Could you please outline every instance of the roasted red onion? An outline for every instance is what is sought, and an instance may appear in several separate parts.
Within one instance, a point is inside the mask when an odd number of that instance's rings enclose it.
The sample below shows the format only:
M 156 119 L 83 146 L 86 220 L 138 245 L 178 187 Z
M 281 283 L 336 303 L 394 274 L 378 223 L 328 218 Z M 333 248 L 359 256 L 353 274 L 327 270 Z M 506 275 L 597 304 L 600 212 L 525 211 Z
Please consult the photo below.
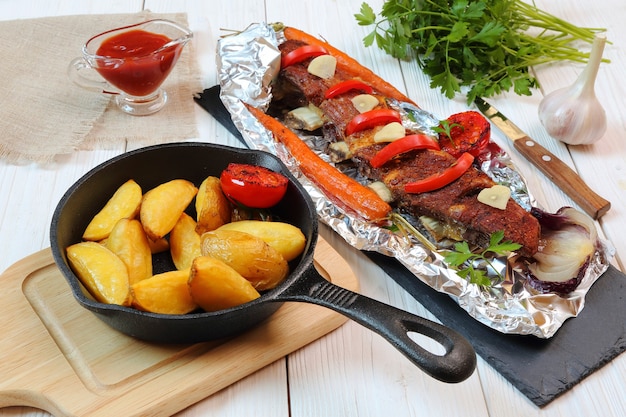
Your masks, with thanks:
M 534 208 L 532 212 L 540 221 L 542 233 L 539 250 L 533 257 L 533 261 L 529 265 L 527 275 L 530 286 L 541 292 L 569 293 L 578 286 L 583 277 L 597 246 L 597 232 L 592 219 L 583 213 L 571 207 L 563 207 L 553 214 L 547 213 Z

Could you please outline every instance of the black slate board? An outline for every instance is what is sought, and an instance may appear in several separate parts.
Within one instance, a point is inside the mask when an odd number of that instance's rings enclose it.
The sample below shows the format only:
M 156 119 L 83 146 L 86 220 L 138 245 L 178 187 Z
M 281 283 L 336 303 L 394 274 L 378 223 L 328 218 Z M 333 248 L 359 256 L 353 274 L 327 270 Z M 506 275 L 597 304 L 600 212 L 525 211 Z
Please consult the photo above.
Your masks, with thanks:
M 478 354 L 538 407 L 543 407 L 624 351 L 626 347 L 626 275 L 611 266 L 587 293 L 585 307 L 578 317 L 566 321 L 551 339 L 540 339 L 533 336 L 507 335 L 494 330 L 475 320 L 459 307 L 452 298 L 429 287 L 418 279 L 396 260 L 376 253 L 366 253 L 370 258 L 445 325 L 456 330 L 469 340 Z
M 479 355 L 538 407 L 543 407 L 598 369 L 626 350 L 626 275 L 611 266 L 593 286 L 586 296 L 586 306 L 578 317 L 566 321 L 556 335 L 549 339 L 540 339 L 533 336 L 506 335 L 491 329 L 472 318 L 447 295 L 438 292 L 423 283 L 396 260 L 376 253 L 367 253 L 368 257 L 381 267 L 384 271 L 445 325 L 458 331 L 470 341 Z M 230 115 L 219 98 L 219 87 L 213 87 L 196 96 L 195 101 L 210 113 L 245 145 L 243 138 L 232 122 Z
M 223 126 L 245 146 L 247 147 L 247 144 L 239 131 L 233 122 L 230 114 L 219 97 L 220 91 L 220 86 L 214 86 L 208 89 L 205 89 L 202 93 L 198 93 L 194 96 L 194 100 L 204 109 L 209 113 Z

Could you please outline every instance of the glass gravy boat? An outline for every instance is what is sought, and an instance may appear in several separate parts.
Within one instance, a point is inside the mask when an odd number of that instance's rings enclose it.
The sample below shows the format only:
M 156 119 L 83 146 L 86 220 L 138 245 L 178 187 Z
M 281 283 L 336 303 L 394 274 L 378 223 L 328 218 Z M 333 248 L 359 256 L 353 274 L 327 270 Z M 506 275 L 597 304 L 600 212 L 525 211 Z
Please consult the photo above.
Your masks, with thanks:
M 159 111 L 167 103 L 167 93 L 160 87 L 173 69 L 181 54 L 185 44 L 191 40 L 193 35 L 190 30 L 172 21 L 161 19 L 155 19 L 140 23 L 110 30 L 92 37 L 82 46 L 82 56 L 71 61 L 68 70 L 69 78 L 79 86 L 102 93 L 115 95 L 115 102 L 121 110 L 132 115 L 147 115 Z M 100 77 L 94 78 L 93 71 L 97 72 Z

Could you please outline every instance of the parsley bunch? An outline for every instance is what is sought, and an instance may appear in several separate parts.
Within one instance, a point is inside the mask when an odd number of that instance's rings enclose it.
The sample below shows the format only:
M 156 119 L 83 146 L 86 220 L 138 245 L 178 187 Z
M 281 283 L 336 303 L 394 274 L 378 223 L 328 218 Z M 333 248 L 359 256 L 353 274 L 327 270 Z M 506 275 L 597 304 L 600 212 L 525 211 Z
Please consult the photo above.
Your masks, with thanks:
M 503 241 L 504 231 L 499 231 L 492 234 L 490 238 L 489 246 L 479 253 L 474 253 L 469 247 L 468 242 L 457 242 L 454 247 L 454 251 L 449 251 L 445 256 L 444 261 L 450 265 L 457 268 L 457 275 L 468 280 L 470 282 L 486 288 L 492 284 L 486 270 L 474 267 L 474 263 L 482 261 L 501 279 L 503 278 L 492 265 L 490 261 L 490 257 L 493 253 L 498 256 L 504 256 L 519 249 L 522 245 L 509 241 Z
M 383 5 L 379 20 L 368 3 L 363 3 L 359 12 L 355 17 L 359 25 L 366 26 L 375 25 L 374 30 L 364 38 L 365 47 L 374 44 L 392 56 L 403 59 L 411 57 L 414 53 L 421 68 L 431 79 L 431 88 L 439 88 L 446 97 L 451 98 L 466 89 L 467 100 L 470 104 L 476 96 L 490 97 L 511 89 L 518 95 L 531 95 L 531 88 L 538 87 L 538 82 L 530 72 L 531 67 L 548 62 L 568 60 L 585 63 L 590 55 L 579 50 L 575 41 L 592 43 L 595 34 L 603 29 L 578 27 L 526 3 L 522 0 L 387 0 Z

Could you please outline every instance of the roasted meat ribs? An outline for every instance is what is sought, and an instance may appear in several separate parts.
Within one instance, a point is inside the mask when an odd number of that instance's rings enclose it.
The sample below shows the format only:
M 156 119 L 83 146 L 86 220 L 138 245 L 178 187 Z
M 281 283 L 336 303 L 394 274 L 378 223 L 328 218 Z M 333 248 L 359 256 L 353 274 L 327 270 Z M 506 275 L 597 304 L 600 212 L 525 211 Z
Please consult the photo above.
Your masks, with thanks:
M 496 184 L 486 173 L 473 166 L 455 181 L 437 190 L 421 193 L 411 194 L 404 191 L 404 185 L 427 177 L 442 171 L 454 164 L 456 158 L 444 151 L 426 150 L 412 151 L 393 159 L 380 168 L 374 169 L 369 162 L 386 143 L 375 143 L 371 129 L 345 136 L 345 128 L 352 118 L 359 114 L 350 99 L 359 91 L 351 91 L 331 99 L 324 99 L 325 90 L 337 83 L 354 77 L 337 69 L 334 76 L 328 79 L 322 79 L 308 72 L 306 67 L 310 60 L 281 69 L 279 76 L 273 86 L 274 108 L 291 109 L 311 103 L 321 109 L 324 117 L 323 133 L 331 142 L 344 141 L 348 146 L 352 159 L 362 174 L 373 180 L 382 181 L 391 191 L 396 208 L 415 217 L 426 216 L 436 219 L 468 242 L 481 246 L 488 242 L 490 235 L 498 231 L 504 231 L 505 239 L 521 244 L 520 255 L 531 256 L 538 250 L 540 227 L 537 219 L 521 207 L 512 198 L 508 201 L 506 209 L 502 210 L 479 202 L 477 196 L 480 191 Z M 301 42 L 288 40 L 280 45 L 281 53 L 285 54 L 303 45 Z M 387 105 L 385 98 L 374 92 L 383 107 Z

